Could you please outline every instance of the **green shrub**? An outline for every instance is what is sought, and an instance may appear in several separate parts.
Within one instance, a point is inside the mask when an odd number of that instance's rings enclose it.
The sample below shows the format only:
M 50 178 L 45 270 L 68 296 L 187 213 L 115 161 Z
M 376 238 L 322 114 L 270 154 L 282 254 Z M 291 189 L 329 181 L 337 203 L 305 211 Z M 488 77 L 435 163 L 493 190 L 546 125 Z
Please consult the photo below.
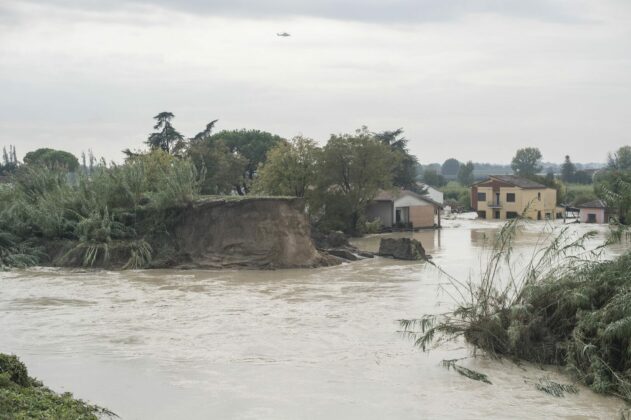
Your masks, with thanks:
M 370 222 L 365 222 L 364 233 L 371 234 L 377 233 L 381 232 L 382 224 L 380 219 L 376 219 Z
M 30 383 L 26 366 L 14 355 L 8 355 L 0 353 L 0 373 L 8 374 L 8 377 L 12 382 L 21 386 L 29 386 Z
M 38 381 L 28 376 L 27 368 L 17 357 L 0 353 L 0 419 L 38 419 L 73 420 L 77 419 L 94 420 L 106 417 L 116 417 L 116 415 L 108 410 L 73 398 L 72 394 L 68 393 L 58 394 L 45 387 Z

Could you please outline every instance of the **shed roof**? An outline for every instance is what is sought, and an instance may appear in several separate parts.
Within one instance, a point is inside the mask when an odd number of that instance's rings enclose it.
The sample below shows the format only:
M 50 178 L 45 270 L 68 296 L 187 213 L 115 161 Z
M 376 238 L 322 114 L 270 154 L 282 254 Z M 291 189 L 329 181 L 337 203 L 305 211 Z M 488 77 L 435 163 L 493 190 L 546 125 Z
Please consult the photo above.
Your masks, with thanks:
M 591 201 L 577 206 L 579 208 L 607 208 L 606 202 L 605 204 L 603 200 L 598 199 L 598 200 Z

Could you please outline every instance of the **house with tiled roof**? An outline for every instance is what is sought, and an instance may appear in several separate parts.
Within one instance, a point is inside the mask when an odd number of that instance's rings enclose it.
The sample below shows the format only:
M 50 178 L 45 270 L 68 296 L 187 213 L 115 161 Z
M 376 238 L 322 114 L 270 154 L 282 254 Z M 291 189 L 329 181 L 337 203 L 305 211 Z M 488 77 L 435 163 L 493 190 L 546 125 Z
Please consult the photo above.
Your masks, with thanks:
M 559 218 L 564 210 L 557 208 L 556 197 L 556 190 L 529 179 L 512 175 L 494 175 L 471 186 L 471 206 L 478 214 L 479 218 L 503 220 L 514 218 L 522 214 L 531 219 L 539 220 Z
M 603 200 L 598 199 L 598 200 L 591 201 L 577 206 L 579 210 L 579 221 L 582 223 L 595 223 L 604 224 L 609 222 L 610 214 L 609 210 L 606 204 Z
M 395 226 L 407 227 L 416 229 L 440 227 L 440 211 L 442 208 L 442 204 L 435 201 L 428 195 L 422 195 L 412 191 L 403 190 L 381 190 L 377 195 L 368 205 L 366 211 L 366 219 L 370 221 L 380 220 L 382 227 L 389 228 Z

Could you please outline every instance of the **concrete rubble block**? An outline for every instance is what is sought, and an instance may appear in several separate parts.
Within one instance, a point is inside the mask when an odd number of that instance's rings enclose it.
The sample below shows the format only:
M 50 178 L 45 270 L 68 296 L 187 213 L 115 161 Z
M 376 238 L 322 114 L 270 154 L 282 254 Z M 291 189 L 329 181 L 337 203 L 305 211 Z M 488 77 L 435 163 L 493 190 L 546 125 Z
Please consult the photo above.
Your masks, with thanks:
M 406 238 L 383 238 L 380 242 L 378 255 L 381 256 L 404 260 L 427 260 L 428 258 L 422 245 L 420 242 L 414 239 Z

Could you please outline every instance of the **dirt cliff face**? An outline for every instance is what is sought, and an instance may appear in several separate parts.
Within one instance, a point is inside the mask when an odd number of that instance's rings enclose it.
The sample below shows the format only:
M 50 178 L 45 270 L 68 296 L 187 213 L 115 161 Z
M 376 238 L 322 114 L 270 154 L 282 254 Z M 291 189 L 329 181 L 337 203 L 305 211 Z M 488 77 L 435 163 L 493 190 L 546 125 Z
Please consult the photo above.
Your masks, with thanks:
M 238 267 L 261 268 L 281 268 L 312 267 L 329 264 L 331 260 L 323 256 L 316 250 L 310 235 L 310 224 L 304 209 L 304 201 L 294 198 L 248 198 L 237 200 L 223 200 L 201 201 L 183 210 L 173 228 L 173 245 L 178 251 L 178 263 L 179 267 L 204 268 L 221 268 Z

